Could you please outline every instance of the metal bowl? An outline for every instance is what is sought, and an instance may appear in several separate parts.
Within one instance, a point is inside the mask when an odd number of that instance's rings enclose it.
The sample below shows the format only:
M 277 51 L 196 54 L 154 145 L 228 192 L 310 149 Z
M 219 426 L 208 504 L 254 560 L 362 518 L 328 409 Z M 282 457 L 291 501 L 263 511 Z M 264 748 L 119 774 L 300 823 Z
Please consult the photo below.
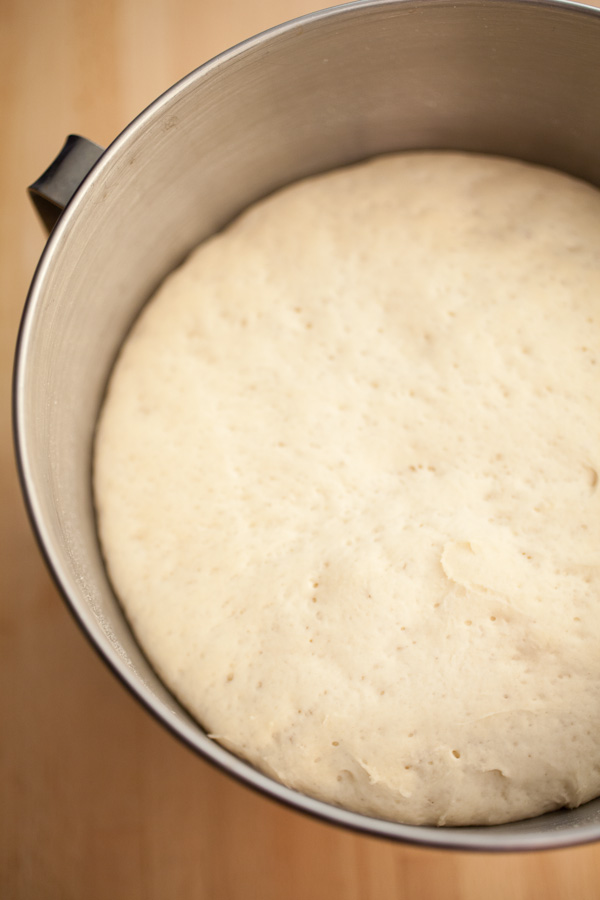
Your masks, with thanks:
M 18 343 L 14 387 L 14 416 L 18 462 L 28 509 L 45 558 L 77 620 L 113 671 L 164 724 L 207 759 L 270 797 L 339 825 L 400 841 L 458 849 L 505 850 L 561 847 L 600 838 L 600 800 L 510 825 L 469 828 L 415 827 L 375 819 L 322 803 L 278 784 L 209 739 L 160 682 L 137 645 L 106 577 L 96 534 L 91 486 L 91 454 L 95 423 L 113 360 L 138 311 L 160 282 L 198 242 L 221 227 L 251 202 L 296 179 L 389 151 L 424 148 L 451 148 L 500 154 L 555 167 L 600 185 L 600 12 L 574 3 L 527 0 L 361 0 L 286 23 L 231 49 L 190 74 L 153 103 L 105 151 L 74 194 L 50 236 L 29 292 Z

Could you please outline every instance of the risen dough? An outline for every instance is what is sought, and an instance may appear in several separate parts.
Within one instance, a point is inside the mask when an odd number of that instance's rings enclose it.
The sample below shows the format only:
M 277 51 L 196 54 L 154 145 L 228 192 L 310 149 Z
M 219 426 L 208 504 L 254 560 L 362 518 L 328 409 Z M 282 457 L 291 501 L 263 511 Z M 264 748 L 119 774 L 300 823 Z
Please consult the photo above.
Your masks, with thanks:
M 196 251 L 165 283 L 143 313 L 121 353 L 98 428 L 95 484 L 100 533 L 111 577 L 140 642 L 166 683 L 215 738 L 288 786 L 350 808 L 409 823 L 498 823 L 581 803 L 600 793 L 600 491 L 600 195 L 594 188 L 557 173 L 512 161 L 454 153 L 421 153 L 387 157 L 293 185 L 257 205 Z

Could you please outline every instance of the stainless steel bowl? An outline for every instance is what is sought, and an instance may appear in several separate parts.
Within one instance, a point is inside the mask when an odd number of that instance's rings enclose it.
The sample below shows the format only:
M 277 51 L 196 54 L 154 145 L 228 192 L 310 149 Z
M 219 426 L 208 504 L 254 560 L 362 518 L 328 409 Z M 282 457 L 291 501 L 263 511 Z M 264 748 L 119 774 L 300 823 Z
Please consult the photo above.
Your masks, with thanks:
M 600 800 L 512 825 L 472 828 L 408 827 L 338 809 L 281 786 L 210 740 L 159 681 L 136 644 L 108 582 L 98 546 L 91 492 L 91 447 L 97 415 L 114 357 L 139 309 L 165 275 L 197 244 L 258 198 L 293 180 L 377 154 L 400 149 L 453 148 L 502 154 L 552 166 L 600 184 L 600 12 L 574 3 L 527 0 L 362 0 L 289 22 L 235 47 L 193 72 L 153 103 L 106 150 L 75 193 L 50 236 L 28 295 L 17 350 L 14 389 L 16 446 L 24 493 L 41 548 L 60 588 L 88 637 L 117 675 L 164 724 L 206 758 L 267 795 L 332 822 L 375 835 L 439 847 L 493 850 L 560 847 L 600 838 Z

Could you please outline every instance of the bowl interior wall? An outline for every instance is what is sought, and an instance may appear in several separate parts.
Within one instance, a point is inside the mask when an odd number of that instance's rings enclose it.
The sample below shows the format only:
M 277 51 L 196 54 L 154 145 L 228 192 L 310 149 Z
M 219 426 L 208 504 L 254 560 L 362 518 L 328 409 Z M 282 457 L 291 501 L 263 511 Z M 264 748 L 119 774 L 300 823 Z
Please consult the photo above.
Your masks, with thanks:
M 131 323 L 159 282 L 199 241 L 224 225 L 249 203 L 296 179 L 382 153 L 405 149 L 460 149 L 512 156 L 552 166 L 600 184 L 600 118 L 597 114 L 600 16 L 573 6 L 496 0 L 358 3 L 312 16 L 241 45 L 184 79 L 138 118 L 109 149 L 68 208 L 51 237 L 32 288 L 22 330 L 16 376 L 16 418 L 22 474 L 32 513 L 47 557 L 75 613 L 98 648 L 145 703 L 193 746 L 247 781 L 289 801 L 292 796 L 211 742 L 164 688 L 140 652 L 107 581 L 96 537 L 91 490 L 92 444 L 96 419 L 112 364 Z M 468 847 L 557 845 L 600 835 L 600 801 L 573 812 L 564 811 L 514 825 L 483 829 L 414 829 L 336 813 L 337 821 L 409 840 Z M 303 807 L 322 814 L 324 805 L 302 800 Z

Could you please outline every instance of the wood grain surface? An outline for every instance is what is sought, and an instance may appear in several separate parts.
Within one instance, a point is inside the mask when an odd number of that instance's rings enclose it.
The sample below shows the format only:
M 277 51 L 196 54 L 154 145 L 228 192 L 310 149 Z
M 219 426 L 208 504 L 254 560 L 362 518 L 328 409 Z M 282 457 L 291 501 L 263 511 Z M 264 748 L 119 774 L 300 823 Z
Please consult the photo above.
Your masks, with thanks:
M 181 900 L 185 898 L 289 900 L 392 900 L 533 900 L 600 899 L 600 845 L 559 852 L 495 856 L 425 851 L 345 833 L 284 809 L 229 780 L 187 750 L 155 723 L 113 678 L 78 631 L 44 568 L 29 528 L 15 475 L 10 430 L 10 384 L 13 352 L 22 304 L 45 238 L 24 191 L 52 159 L 69 132 L 81 133 L 105 146 L 143 108 L 173 82 L 216 53 L 269 26 L 318 7 L 313 0 L 147 0 L 0 0 L 0 184 L 0 362 L 1 366 L 0 547 L 0 898 L 6 900 Z

